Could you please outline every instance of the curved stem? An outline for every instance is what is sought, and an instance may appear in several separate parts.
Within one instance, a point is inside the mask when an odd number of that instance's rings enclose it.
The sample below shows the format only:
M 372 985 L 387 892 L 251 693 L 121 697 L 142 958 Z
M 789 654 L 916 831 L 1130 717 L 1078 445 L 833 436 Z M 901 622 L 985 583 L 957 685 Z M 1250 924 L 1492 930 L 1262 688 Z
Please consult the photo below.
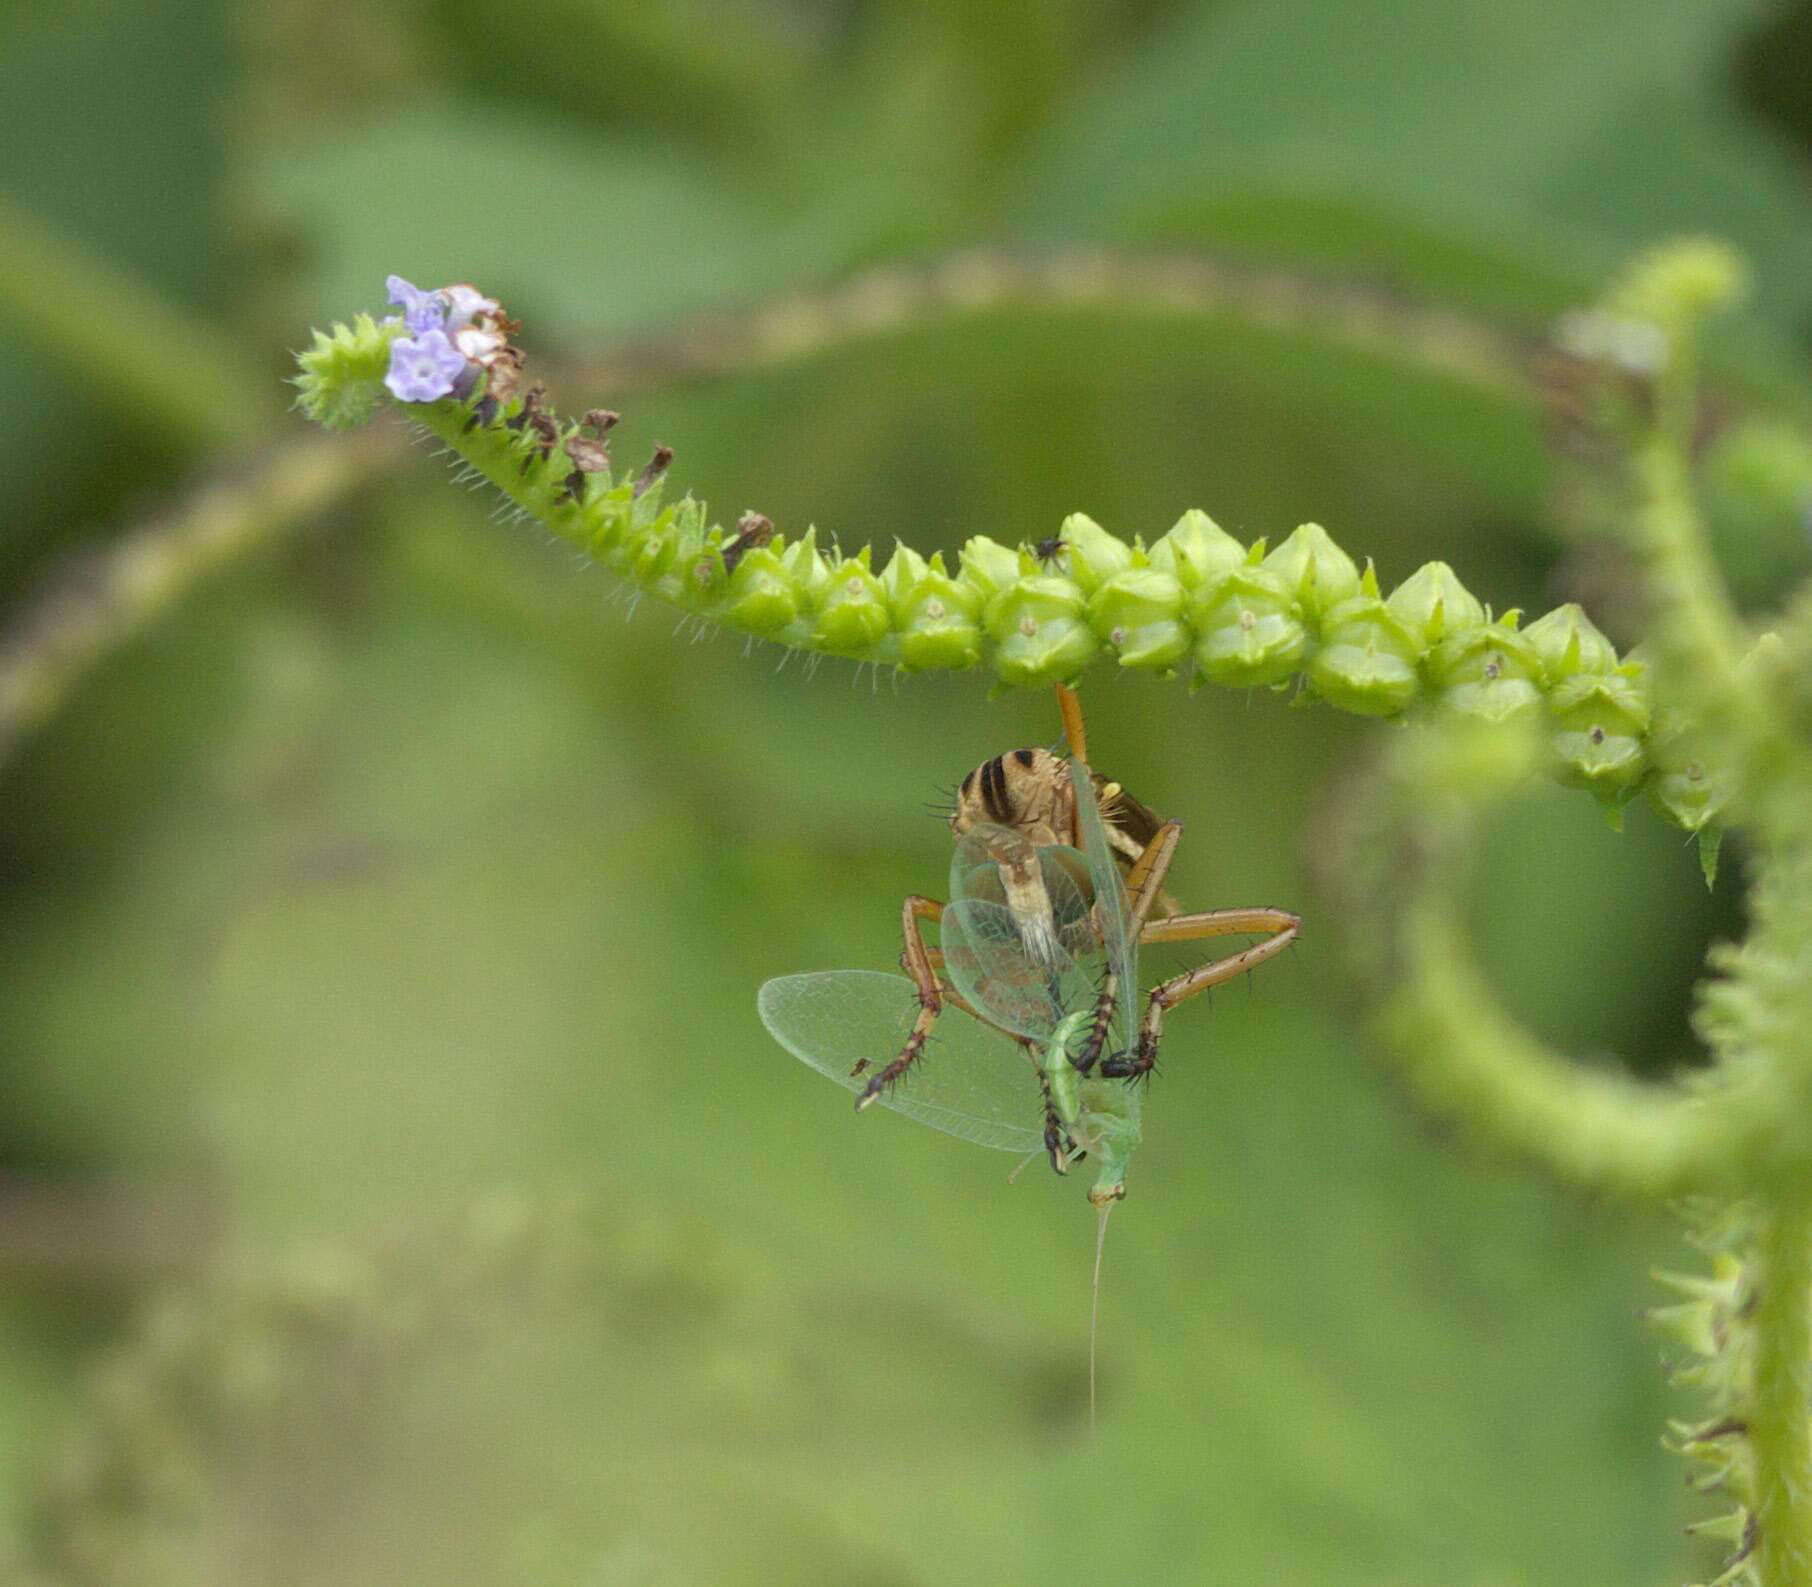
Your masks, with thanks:
M 1726 751 L 1734 764 L 1764 774 L 1784 757 L 1804 759 L 1773 701 L 1765 692 L 1745 682 L 1739 670 L 1738 646 L 1744 633 L 1709 549 L 1692 489 L 1686 453 L 1672 426 L 1658 424 L 1632 459 L 1640 502 L 1628 537 L 1641 562 L 1653 621 L 1650 638 L 1672 690 L 1695 705 L 1694 719 L 1704 734 Z
M 1784 1178 L 1795 1172 L 1798 1144 L 1780 1142 L 1785 1093 L 1748 1062 L 1730 1062 L 1731 1039 L 1712 1041 L 1721 1063 L 1688 1084 L 1652 1084 L 1586 1064 L 1545 1044 L 1504 1009 L 1476 955 L 1465 920 L 1466 873 L 1486 813 L 1532 775 L 1540 742 L 1537 732 L 1451 721 L 1410 731 L 1400 743 L 1385 779 L 1344 801 L 1351 814 L 1337 836 L 1334 872 L 1358 978 L 1375 990 L 1373 1025 L 1385 1054 L 1423 1105 L 1492 1146 L 1580 1186 L 1650 1199 L 1745 1188 L 1763 1164 Z M 1772 1018 L 1779 1004 L 1737 997 L 1723 1022 L 1748 1034 L 1746 1053 L 1768 1038 L 1755 1024 Z
M 129 530 L 90 561 L 51 579 L 0 636 L 0 767 L 18 742 L 55 712 L 99 658 L 152 623 L 206 574 L 334 503 L 373 474 L 398 448 L 381 432 L 360 445 L 300 438 L 278 446 L 234 473 L 206 481 L 174 511 Z
M 1812 1587 L 1812 1200 L 1803 1198 L 1770 1208 L 1758 1240 L 1755 1315 L 1755 1412 L 1749 1436 L 1755 1464 L 1757 1544 L 1760 1577 L 1766 1587 Z
M 1397 935 L 1403 979 L 1378 1008 L 1374 1023 L 1395 1066 L 1424 1107 L 1458 1123 L 1477 1138 L 1585 1187 L 1657 1198 L 1714 1188 L 1734 1175 L 1729 1124 L 1722 1112 L 1691 1093 L 1592 1069 L 1544 1044 L 1501 1008 L 1471 954 L 1458 910 L 1443 896 L 1414 903 Z

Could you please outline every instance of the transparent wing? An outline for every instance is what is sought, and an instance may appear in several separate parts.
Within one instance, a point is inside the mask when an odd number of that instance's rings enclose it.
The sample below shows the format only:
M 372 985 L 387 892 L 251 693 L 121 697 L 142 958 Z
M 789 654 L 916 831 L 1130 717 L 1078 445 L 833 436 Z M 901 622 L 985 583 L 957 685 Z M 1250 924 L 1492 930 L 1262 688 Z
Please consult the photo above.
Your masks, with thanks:
M 1023 835 L 1006 828 L 984 823 L 967 829 L 958 840 L 951 864 L 949 892 L 952 903 L 970 899 L 995 903 L 1008 902 L 1000 863 L 1013 855 L 1037 864 L 1058 926 L 1087 918 L 1092 889 L 1086 857 L 1067 846 L 1051 845 L 1035 848 Z
M 1129 903 L 1114 854 L 1108 841 L 1089 771 L 1084 763 L 1072 757 L 1068 763 L 1076 800 L 1078 834 L 1096 899 L 1095 919 L 1119 993 L 1111 1030 L 1111 1044 L 1114 1050 L 1129 1051 L 1136 1043 L 1138 993 L 1136 947 L 1129 932 Z
M 1092 905 L 1094 887 L 1085 855 L 1064 845 L 1033 846 L 1021 833 L 986 823 L 970 828 L 959 839 L 951 870 L 951 901 L 938 925 L 947 975 L 965 999 L 989 1024 L 1039 1040 L 1047 1038 L 1065 1014 L 1093 998 L 1103 952 Z M 1017 913 L 1009 901 L 1008 871 L 1033 870 L 1043 897 L 1036 908 Z
M 922 1056 L 900 1080 L 877 1099 L 882 1106 L 975 1145 L 1022 1153 L 1043 1150 L 1043 1108 L 1035 1069 L 1017 1043 L 947 1005 Z M 872 1070 L 897 1056 L 918 1010 L 913 982 L 902 976 L 856 969 L 786 976 L 767 981 L 758 994 L 758 1012 L 769 1033 L 797 1058 L 851 1092 L 863 1091 Z M 849 1073 L 859 1059 L 868 1059 L 871 1069 L 858 1077 Z

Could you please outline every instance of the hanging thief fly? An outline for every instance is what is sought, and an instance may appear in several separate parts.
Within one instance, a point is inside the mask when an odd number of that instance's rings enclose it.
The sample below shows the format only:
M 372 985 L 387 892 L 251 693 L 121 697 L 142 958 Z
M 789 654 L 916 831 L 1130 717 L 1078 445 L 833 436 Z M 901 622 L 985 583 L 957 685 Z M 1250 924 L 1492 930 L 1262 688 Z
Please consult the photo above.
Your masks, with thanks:
M 1298 935 L 1299 916 L 1270 907 L 1180 913 L 1163 889 L 1183 825 L 1160 817 L 1088 766 L 1079 701 L 1059 686 L 1069 757 L 1032 747 L 996 756 L 963 779 L 950 822 L 956 845 L 947 904 L 913 894 L 902 904 L 903 965 L 911 981 L 856 970 L 784 977 L 763 986 L 763 1021 L 788 1050 L 858 1094 L 858 1108 L 877 1102 L 966 1139 L 1011 1150 L 1044 1150 L 1060 1174 L 1078 1157 L 1092 1156 L 1100 1173 L 1089 1198 L 1103 1208 L 1124 1194 L 1125 1164 L 1140 1135 L 1140 1081 L 1156 1066 L 1164 1014 L 1179 1003 L 1273 958 Z M 1137 950 L 1141 945 L 1263 933 L 1255 945 L 1163 981 L 1144 996 L 1143 1018 L 1138 1018 Z M 937 947 L 923 937 L 928 921 L 940 929 Z M 940 1039 L 935 1063 L 924 1064 L 933 1035 Z

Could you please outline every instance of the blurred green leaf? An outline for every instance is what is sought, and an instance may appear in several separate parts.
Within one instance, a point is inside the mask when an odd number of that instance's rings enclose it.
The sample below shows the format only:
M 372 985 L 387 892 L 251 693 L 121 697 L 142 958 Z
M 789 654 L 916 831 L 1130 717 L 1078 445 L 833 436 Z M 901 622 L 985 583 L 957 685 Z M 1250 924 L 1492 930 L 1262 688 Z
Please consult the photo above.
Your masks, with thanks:
M 600 5 L 588 0 L 550 0 L 512 13 L 509 26 L 499 28 L 493 9 L 475 0 L 441 0 L 424 8 L 422 20 L 466 98 L 517 101 L 538 117 L 597 123 L 644 138 L 651 129 L 747 173 L 757 174 L 798 125 L 798 103 L 809 91 L 812 35 L 802 18 L 785 18 L 773 9 L 711 0 L 639 0 L 635 5 Z
M 599 627 L 593 583 L 447 511 L 438 491 L 307 600 L 221 589 L 208 622 L 123 664 L 95 704 L 122 724 L 182 687 L 192 728 L 176 761 L 144 739 L 131 785 L 83 792 L 72 744 L 47 743 L 38 775 L 68 839 L 104 816 L 116 842 L 7 915 L 37 946 L 0 967 L 0 992 L 36 1059 L 14 1106 L 111 1160 L 219 1175 L 244 1239 L 359 1238 L 372 1222 L 457 1204 L 488 1187 L 578 1178 L 631 1215 L 694 1219 L 778 1291 L 728 1394 L 690 1398 L 691 1348 L 662 1368 L 559 1333 L 549 1347 L 519 1294 L 499 1293 L 475 1360 L 363 1354 L 372 1392 L 233 1431 L 259 1492 L 329 1479 L 341 1438 L 362 1439 L 361 1405 L 403 1406 L 381 1426 L 437 1428 L 419 1447 L 367 1444 L 377 1494 L 464 1493 L 470 1447 L 490 1447 L 501 1485 L 536 1492 L 537 1559 L 562 1560 L 589 1532 L 588 1482 L 627 1442 L 641 1471 L 688 1460 L 672 1406 L 731 1491 L 780 1492 L 910 1581 L 1024 1580 L 1148 1560 L 1173 1577 L 1256 1573 L 1305 1582 L 1416 1571 L 1534 1583 L 1565 1569 L 1635 1584 L 1664 1568 L 1672 1500 L 1652 1438 L 1662 1395 L 1628 1313 L 1655 1236 L 1582 1214 L 1552 1191 L 1454 1159 L 1379 1093 L 1338 1013 L 1325 955 L 1308 952 L 1176 1021 L 1133 1196 L 1115 1216 L 1107 1253 L 1102 1444 L 1080 1426 L 1091 1221 L 1075 1186 L 1032 1171 L 1009 1188 L 996 1156 L 865 1115 L 767 1041 L 754 1016 L 753 989 L 776 971 L 892 961 L 899 896 L 943 867 L 944 834 L 912 811 L 923 782 L 1039 727 L 931 692 L 855 693 L 834 673 L 776 681 L 723 645 L 680 650 L 663 623 Z M 1182 707 L 1156 684 L 1127 682 L 1094 695 L 1096 758 L 1195 828 L 1177 886 L 1205 903 L 1301 897 L 1288 856 L 1308 813 L 1328 719 L 1261 700 Z M 451 1537 L 489 1537 L 498 1512 L 470 1493 Z M 396 1536 L 357 1524 L 344 1557 L 374 1561 Z M 541 1371 L 501 1423 L 493 1387 Z M 621 1373 L 626 1387 L 593 1400 L 560 1387 Z M 1117 1503 L 1099 1502 L 1103 1468 L 1138 1478 Z M 669 1535 L 728 1558 L 684 1519 Z M 99 724 L 77 709 L 67 730 L 91 741 Z
M 1534 9 L 1402 0 L 1360 9 L 1253 0 L 1242 5 L 1188 10 L 1063 120 L 1025 203 L 1027 222 L 1043 233 L 1139 236 L 1186 204 L 1201 218 L 1201 241 L 1290 246 L 1338 258 L 1348 250 L 1352 211 L 1381 247 L 1376 255 L 1415 274 L 1424 252 L 1412 235 L 1384 236 L 1395 223 L 1446 236 L 1439 249 L 1469 248 L 1571 274 L 1600 272 L 1631 250 L 1675 230 L 1717 230 L 1754 257 L 1764 305 L 1778 318 L 1804 313 L 1812 270 L 1812 211 L 1780 145 L 1735 117 L 1720 74 L 1744 32 L 1772 10 L 1765 0 L 1570 0 Z M 1325 230 L 1305 226 L 1305 205 L 1324 205 Z M 1269 199 L 1282 197 L 1285 230 L 1273 233 Z
M 216 11 L 175 0 L 92 0 L 79 6 L 18 6 L 5 16 L 0 41 L 0 124 L 8 128 L 0 161 L 0 200 L 42 220 L 70 244 L 81 276 L 117 270 L 192 313 L 204 328 L 199 368 L 207 369 L 225 311 L 246 296 L 229 263 L 219 193 L 224 173 L 223 104 L 232 80 Z M 110 388 L 105 353 L 111 340 L 128 359 L 137 297 L 101 295 L 80 303 L 93 361 L 78 371 L 37 347 L 34 325 L 15 326 L 0 364 L 0 497 L 7 523 L 0 537 L 0 577 L 14 577 L 31 556 L 42 556 L 71 531 L 118 512 L 120 501 L 161 487 L 195 452 L 171 446 L 167 415 L 121 424 L 118 406 L 138 400 L 133 384 Z M 60 288 L 54 259 L 39 258 L 26 293 L 8 295 L 16 316 Z M 21 267 L 29 236 L 18 236 L 7 251 Z M 213 399 L 203 393 L 195 399 L 205 415 Z
M 682 153 L 481 103 L 447 103 L 368 127 L 336 133 L 303 151 L 286 150 L 250 173 L 273 212 L 312 241 L 305 289 L 323 319 L 381 306 L 384 276 L 393 271 L 421 283 L 474 280 L 532 326 L 527 345 L 560 349 L 574 339 L 618 335 L 773 291 L 798 274 L 823 271 L 838 261 L 843 242 L 836 234 L 775 217 Z

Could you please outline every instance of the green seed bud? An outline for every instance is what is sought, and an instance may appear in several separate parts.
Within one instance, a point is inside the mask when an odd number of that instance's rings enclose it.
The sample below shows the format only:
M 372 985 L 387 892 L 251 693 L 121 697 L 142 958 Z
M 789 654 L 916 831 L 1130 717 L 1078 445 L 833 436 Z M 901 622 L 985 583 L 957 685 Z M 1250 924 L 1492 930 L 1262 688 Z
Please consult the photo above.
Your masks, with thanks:
M 809 529 L 799 540 L 785 545 L 778 536 L 771 545 L 779 554 L 784 573 L 790 581 L 803 609 L 815 607 L 826 598 L 831 577 L 830 567 L 815 546 L 815 530 Z
M 825 589 L 817 604 L 811 643 L 814 648 L 841 655 L 861 655 L 872 649 L 891 629 L 891 613 L 881 584 L 869 570 L 869 549 L 865 546 L 856 558 L 843 561 L 831 569 Z
M 1717 1517 L 1688 1524 L 1682 1530 L 1691 1536 L 1710 1539 L 1730 1548 L 1740 1548 L 1751 1531 L 1752 1519 L 1747 1507 L 1740 1507 Z
M 1577 604 L 1569 603 L 1557 608 L 1521 631 L 1523 637 L 1541 660 L 1549 683 L 1555 683 L 1577 674 L 1602 674 L 1611 672 L 1618 664 L 1614 647 Z
M 1189 621 L 1197 636 L 1195 656 L 1206 677 L 1222 685 L 1252 687 L 1281 682 L 1297 670 L 1307 649 L 1308 636 L 1299 607 L 1278 576 L 1262 568 L 1248 565 L 1233 570 L 1195 593 L 1188 602 Z
M 1658 712 L 1645 745 L 1654 771 L 1644 793 L 1660 812 L 1687 831 L 1699 832 L 1715 820 L 1728 797 L 1724 778 L 1716 773 L 1701 754 L 1696 735 L 1690 732 L 1677 712 Z
M 1360 573 L 1353 559 L 1334 543 L 1320 524 L 1302 524 L 1262 561 L 1263 569 L 1277 575 L 1300 604 L 1306 618 L 1315 624 L 1334 606 L 1360 592 Z
M 1642 1320 L 1676 1346 L 1701 1356 L 1711 1357 L 1719 1354 L 1718 1334 L 1719 1309 L 1706 1299 L 1645 1308 L 1641 1314 Z M 1689 1435 L 1691 1430 L 1680 1424 L 1675 1424 L 1680 1433 Z
M 698 610 L 705 604 L 696 571 L 705 560 L 706 532 L 694 513 L 687 510 L 688 503 L 680 503 L 672 512 L 672 524 L 661 526 L 661 536 L 669 549 L 661 570 L 648 585 L 650 593 L 683 609 Z
M 1085 514 L 1072 514 L 1065 519 L 1058 535 L 1067 549 L 1067 567 L 1070 575 L 1085 593 L 1092 593 L 1106 580 L 1134 566 L 1135 552 L 1127 543 L 1108 533 Z
M 1089 604 L 1089 621 L 1096 635 L 1117 651 L 1121 665 L 1158 669 L 1173 667 L 1188 654 L 1192 635 L 1181 619 L 1184 601 L 1183 590 L 1172 575 L 1149 568 L 1132 568 L 1112 576 L 1096 592 Z
M 768 547 L 747 551 L 730 577 L 728 598 L 723 608 L 724 620 L 736 627 L 760 635 L 773 634 L 787 627 L 800 615 L 800 601 L 781 557 Z
M 1554 686 L 1547 697 L 1553 730 L 1552 746 L 1560 761 L 1562 780 L 1609 796 L 1634 785 L 1648 769 L 1642 741 L 1651 716 L 1645 688 L 1620 671 L 1596 676 L 1580 672 Z
M 1387 603 L 1392 613 L 1409 626 L 1429 647 L 1441 643 L 1451 634 L 1463 633 L 1485 622 L 1485 606 L 1462 585 L 1448 563 L 1430 561 L 1393 590 Z
M 645 586 L 654 583 L 671 567 L 674 559 L 675 547 L 668 537 L 656 534 L 643 536 L 625 542 L 622 550 L 628 554 L 628 574 L 634 581 Z
M 1199 589 L 1246 563 L 1248 554 L 1245 546 L 1217 525 L 1204 512 L 1193 510 L 1184 514 L 1173 528 L 1150 548 L 1148 559 L 1152 569 L 1172 574 L 1187 591 Z
M 1002 679 L 1009 684 L 1038 684 L 1072 679 L 1093 656 L 1100 645 L 1087 622 L 1081 597 L 1070 580 L 1052 577 L 1024 577 L 990 600 L 985 610 L 985 628 L 995 643 L 995 665 Z
M 1536 717 L 1543 707 L 1541 684 L 1545 674 L 1542 663 L 1525 636 L 1503 622 L 1484 623 L 1450 636 L 1435 648 L 1424 662 L 1431 690 L 1443 709 L 1495 724 Z
M 992 598 L 1022 578 L 1021 558 L 1018 552 L 984 536 L 974 536 L 964 546 L 960 554 L 959 577 L 974 588 L 985 598 Z
M 929 562 L 901 544 L 881 576 L 899 639 L 901 665 L 911 670 L 974 665 L 981 655 L 981 633 L 978 617 L 982 600 L 977 591 L 946 574 L 941 554 L 934 555 Z
M 1312 656 L 1307 675 L 1316 692 L 1333 704 L 1360 714 L 1392 716 L 1414 699 L 1420 688 L 1418 665 L 1423 648 L 1418 636 L 1375 595 L 1355 595 L 1335 605 L 1324 618 L 1321 648 Z
M 588 500 L 583 510 L 584 531 L 580 541 L 595 559 L 607 565 L 611 565 L 611 554 L 621 542 L 628 528 L 630 504 L 628 486 L 622 486 Z

